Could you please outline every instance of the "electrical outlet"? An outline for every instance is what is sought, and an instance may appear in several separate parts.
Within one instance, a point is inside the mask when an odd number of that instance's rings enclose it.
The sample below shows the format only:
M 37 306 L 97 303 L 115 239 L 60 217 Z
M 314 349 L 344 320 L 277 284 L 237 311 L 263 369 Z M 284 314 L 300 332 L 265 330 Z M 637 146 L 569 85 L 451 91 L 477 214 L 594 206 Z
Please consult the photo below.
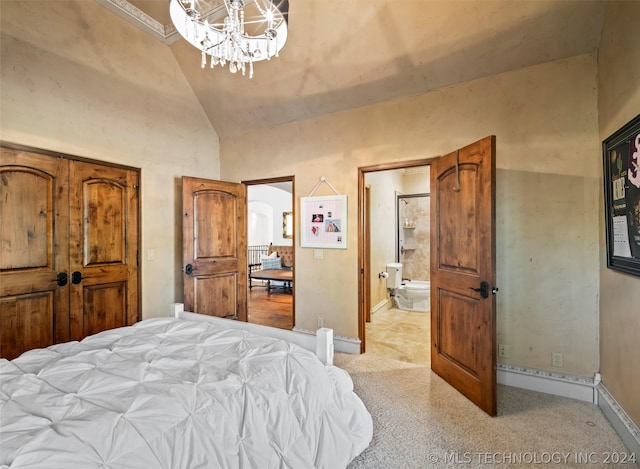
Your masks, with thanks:
M 508 358 L 509 356 L 509 345 L 499 344 L 498 349 L 498 357 L 503 358 Z
M 323 324 L 323 317 L 318 317 L 317 320 L 317 326 L 318 328 L 322 328 L 324 327 Z
M 557 352 L 553 352 L 552 355 L 552 366 L 557 367 L 562 367 L 563 365 L 563 357 L 562 353 Z

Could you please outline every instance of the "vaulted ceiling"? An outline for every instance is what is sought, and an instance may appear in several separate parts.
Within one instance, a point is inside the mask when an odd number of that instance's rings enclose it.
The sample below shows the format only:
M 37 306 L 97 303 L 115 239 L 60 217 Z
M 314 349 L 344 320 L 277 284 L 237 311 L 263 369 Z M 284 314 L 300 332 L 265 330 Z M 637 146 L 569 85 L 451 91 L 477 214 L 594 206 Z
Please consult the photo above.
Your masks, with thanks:
M 290 0 L 288 41 L 278 59 L 256 63 L 254 79 L 229 72 L 227 68 L 201 69 L 199 52 L 176 34 L 171 25 L 168 0 L 96 0 L 168 44 L 213 126 L 222 138 L 273 126 L 432 90 L 528 66 L 597 51 L 606 7 L 605 1 L 488 0 Z M 199 0 L 216 4 L 223 0 Z

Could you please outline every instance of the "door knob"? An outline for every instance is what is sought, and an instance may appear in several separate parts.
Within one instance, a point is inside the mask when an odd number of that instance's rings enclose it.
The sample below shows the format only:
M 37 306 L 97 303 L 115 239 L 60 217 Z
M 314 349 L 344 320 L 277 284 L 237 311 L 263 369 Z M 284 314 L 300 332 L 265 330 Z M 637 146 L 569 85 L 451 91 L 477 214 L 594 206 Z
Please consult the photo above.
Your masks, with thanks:
M 187 264 L 185 267 L 185 274 L 191 276 L 193 272 L 193 266 L 191 264 Z
M 63 272 L 59 273 L 58 272 L 56 279 L 58 287 L 59 286 L 61 286 L 61 287 L 66 285 L 68 281 L 68 277 L 67 273 Z
M 82 276 L 81 272 L 77 271 L 76 271 L 72 273 L 72 283 L 75 284 L 79 284 L 82 280 Z

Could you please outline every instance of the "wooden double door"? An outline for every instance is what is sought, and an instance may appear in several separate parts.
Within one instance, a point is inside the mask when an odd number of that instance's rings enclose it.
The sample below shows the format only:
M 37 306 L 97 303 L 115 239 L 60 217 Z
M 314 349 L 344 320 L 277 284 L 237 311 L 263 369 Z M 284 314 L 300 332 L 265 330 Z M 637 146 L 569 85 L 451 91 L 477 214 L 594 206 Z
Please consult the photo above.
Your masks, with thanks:
M 72 158 L 54 153 L 4 144 L 1 149 L 0 174 L 0 248 L 0 357 L 11 359 L 30 349 L 81 338 L 108 329 L 132 324 L 138 320 L 139 310 L 138 240 L 139 206 L 138 198 L 139 170 Z

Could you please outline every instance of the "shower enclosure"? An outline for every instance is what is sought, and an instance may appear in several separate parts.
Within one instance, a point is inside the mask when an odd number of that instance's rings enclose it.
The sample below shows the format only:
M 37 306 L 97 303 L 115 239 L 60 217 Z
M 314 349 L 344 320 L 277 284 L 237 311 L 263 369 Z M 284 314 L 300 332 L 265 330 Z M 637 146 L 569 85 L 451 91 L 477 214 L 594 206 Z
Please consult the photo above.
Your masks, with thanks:
M 420 194 L 404 194 L 396 196 L 396 208 L 397 218 L 396 222 L 397 242 L 396 260 L 403 265 L 403 279 L 429 281 L 430 277 L 430 196 L 426 193 Z

